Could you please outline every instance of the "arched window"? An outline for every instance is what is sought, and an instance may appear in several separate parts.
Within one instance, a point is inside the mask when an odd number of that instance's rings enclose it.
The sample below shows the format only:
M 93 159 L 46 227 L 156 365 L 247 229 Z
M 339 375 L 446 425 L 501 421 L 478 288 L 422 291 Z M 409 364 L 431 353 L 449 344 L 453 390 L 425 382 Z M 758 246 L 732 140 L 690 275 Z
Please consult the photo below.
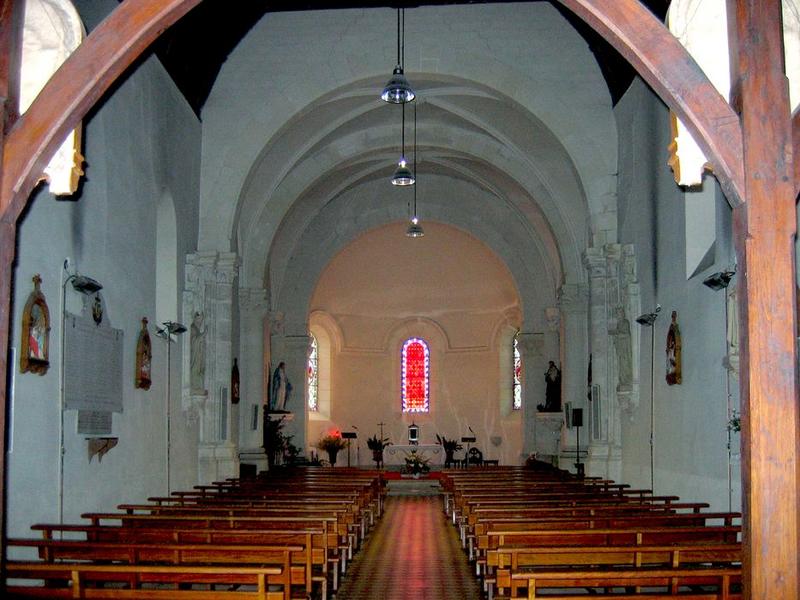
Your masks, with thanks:
M 422 338 L 410 338 L 403 343 L 401 355 L 401 380 L 402 412 L 429 412 L 430 408 L 429 401 L 430 354 L 428 345 Z
M 316 338 L 313 334 L 309 334 L 310 340 L 309 352 L 307 364 L 307 387 L 308 409 L 315 412 L 319 411 L 319 365 L 318 344 Z
M 521 384 L 522 378 L 522 360 L 518 343 L 518 335 L 513 336 L 513 391 L 512 406 L 513 410 L 520 410 L 522 406 L 522 388 Z

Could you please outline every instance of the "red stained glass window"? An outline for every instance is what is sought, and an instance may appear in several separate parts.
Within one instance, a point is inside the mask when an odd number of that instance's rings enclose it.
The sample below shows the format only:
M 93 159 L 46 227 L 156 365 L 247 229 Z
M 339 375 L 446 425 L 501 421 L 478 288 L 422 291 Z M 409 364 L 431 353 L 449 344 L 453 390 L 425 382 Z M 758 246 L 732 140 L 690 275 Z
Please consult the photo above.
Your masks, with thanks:
M 422 338 L 410 338 L 403 344 L 401 358 L 402 412 L 429 412 L 429 390 L 430 358 L 428 344 Z

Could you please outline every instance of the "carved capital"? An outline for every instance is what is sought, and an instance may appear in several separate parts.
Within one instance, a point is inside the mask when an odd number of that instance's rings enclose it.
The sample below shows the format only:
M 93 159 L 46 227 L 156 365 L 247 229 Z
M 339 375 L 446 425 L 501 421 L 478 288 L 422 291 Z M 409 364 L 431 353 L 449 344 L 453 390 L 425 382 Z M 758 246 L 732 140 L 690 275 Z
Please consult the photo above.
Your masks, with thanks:
M 185 277 L 186 287 L 190 289 L 194 288 L 199 284 L 210 282 L 232 284 L 238 276 L 240 261 L 237 254 L 233 253 L 205 252 L 198 252 L 187 256 L 186 260 Z
M 536 353 L 541 354 L 544 348 L 544 336 L 540 333 L 535 333 L 519 332 L 517 336 L 518 347 L 523 357 L 524 358 L 529 357 Z
M 607 272 L 606 258 L 602 249 L 594 247 L 585 250 L 583 254 L 583 263 L 591 280 L 595 278 L 605 277 Z
M 268 306 L 268 297 L 266 289 L 262 288 L 247 288 L 243 287 L 239 289 L 238 295 L 240 308 L 243 310 L 265 311 Z
M 268 315 L 270 327 L 270 332 L 274 335 L 283 335 L 285 331 L 285 314 L 281 311 L 270 311 Z
M 544 313 L 547 329 L 549 331 L 554 332 L 559 330 L 560 324 L 560 320 L 561 316 L 560 311 L 558 307 L 548 307 L 544 309 Z
M 574 314 L 586 313 L 588 309 L 588 299 L 589 301 L 588 287 L 584 284 L 563 284 L 558 291 L 558 308 L 561 313 Z

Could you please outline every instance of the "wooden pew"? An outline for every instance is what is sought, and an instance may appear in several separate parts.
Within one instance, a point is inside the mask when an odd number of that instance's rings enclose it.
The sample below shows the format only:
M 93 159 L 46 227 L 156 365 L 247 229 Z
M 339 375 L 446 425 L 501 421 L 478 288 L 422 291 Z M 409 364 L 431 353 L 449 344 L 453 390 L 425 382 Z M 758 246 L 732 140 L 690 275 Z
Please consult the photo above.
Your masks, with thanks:
M 492 600 L 494 585 L 500 593 L 511 588 L 513 574 L 560 568 L 607 568 L 611 567 L 644 568 L 667 568 L 720 566 L 741 567 L 742 553 L 741 543 L 726 544 L 674 544 L 662 546 L 649 545 L 629 546 L 576 546 L 504 547 L 489 551 L 487 558 L 488 570 L 494 574 L 486 577 L 489 600 Z M 512 590 L 512 596 L 516 595 L 516 590 Z
M 338 535 L 327 532 L 322 528 L 258 529 L 215 529 L 156 527 L 130 527 L 102 525 L 66 524 L 34 524 L 31 529 L 42 532 L 43 541 L 55 541 L 56 533 L 72 537 L 68 541 L 95 543 L 112 543 L 135 544 L 145 543 L 160 544 L 254 545 L 276 545 L 299 546 L 305 550 L 300 554 L 292 556 L 304 560 L 312 581 L 320 584 L 325 598 L 328 586 L 328 576 L 331 575 L 331 584 L 334 591 L 338 590 L 339 560 L 339 550 Z M 296 525 L 296 523 L 282 523 L 286 525 Z
M 288 600 L 290 592 L 270 579 L 284 577 L 281 567 L 249 567 L 184 565 L 176 566 L 148 565 L 101 565 L 89 563 L 52 563 L 21 561 L 8 561 L 5 566 L 7 579 L 5 597 L 11 599 L 44 598 L 50 599 L 69 598 L 82 598 L 100 600 Z M 202 585 L 208 589 L 193 589 L 193 585 Z M 209 589 L 223 584 L 225 589 Z M 241 586 L 255 587 L 251 591 Z M 42 580 L 48 585 L 36 583 Z M 101 587 L 110 584 L 115 587 Z
M 536 529 L 614 529 L 672 527 L 703 527 L 711 525 L 719 525 L 728 526 L 741 525 L 741 514 L 733 512 L 681 513 L 672 513 L 659 511 L 649 512 L 645 511 L 635 513 L 615 512 L 595 514 L 579 514 L 567 516 L 556 516 L 542 515 L 534 517 L 524 516 L 513 518 L 506 516 L 496 519 L 480 518 L 468 535 L 468 550 L 471 561 L 473 556 L 472 547 L 475 537 L 493 530 L 512 531 L 526 531 Z
M 312 569 L 310 548 L 299 545 L 241 544 L 198 544 L 157 542 L 147 543 L 126 541 L 120 542 L 105 542 L 68 540 L 24 539 L 8 539 L 7 548 L 35 548 L 38 552 L 40 560 L 50 563 L 76 561 L 91 561 L 96 563 L 183 565 L 215 565 L 234 564 L 240 566 L 276 566 L 283 570 L 283 579 L 271 579 L 269 583 L 279 583 L 288 590 L 292 586 L 303 586 L 307 595 L 312 593 Z
M 667 597 L 678 597 L 684 600 L 741 600 L 741 567 L 730 567 L 682 568 L 655 569 L 643 568 L 600 570 L 562 569 L 558 570 L 514 573 L 512 577 L 515 586 L 520 584 L 526 592 L 523 596 L 511 596 L 517 598 L 557 600 L 574 600 L 579 597 L 595 598 L 599 592 L 612 588 L 624 588 L 626 592 L 609 596 L 617 600 L 655 600 Z M 582 589 L 586 595 L 578 595 Z M 656 591 L 651 588 L 661 588 Z

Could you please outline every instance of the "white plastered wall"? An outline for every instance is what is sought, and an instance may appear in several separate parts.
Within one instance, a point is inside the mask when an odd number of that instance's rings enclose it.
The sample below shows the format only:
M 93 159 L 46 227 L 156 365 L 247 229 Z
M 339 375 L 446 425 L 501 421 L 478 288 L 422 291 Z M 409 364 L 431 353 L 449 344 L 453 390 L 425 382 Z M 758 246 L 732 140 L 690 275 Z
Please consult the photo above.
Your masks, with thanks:
M 712 177 L 706 177 L 704 185 L 711 187 L 716 200 L 716 240 L 713 264 L 688 280 L 685 268 L 685 204 L 682 192 L 675 184 L 666 165 L 669 133 L 668 110 L 641 81 L 637 80 L 617 107 L 622 151 L 620 159 L 620 242 L 634 244 L 639 266 L 642 312 L 651 312 L 657 303 L 663 307 L 654 327 L 655 343 L 654 369 L 655 390 L 654 479 L 656 492 L 679 495 L 685 501 L 708 501 L 717 509 L 728 509 L 726 368 L 723 363 L 726 353 L 725 305 L 723 291 L 712 291 L 701 283 L 712 272 L 729 269 L 735 263 L 731 240 L 731 210 Z M 642 333 L 639 369 L 641 386 L 641 402 L 629 421 L 623 422 L 623 481 L 634 486 L 649 487 L 650 383 L 650 331 Z M 672 311 L 676 311 L 682 334 L 683 364 L 682 384 L 669 386 L 665 380 L 665 345 Z M 739 439 L 737 433 L 733 437 L 733 510 L 740 509 Z M 730 383 L 734 406 L 738 406 L 738 383 L 733 377 Z
M 44 376 L 19 372 L 19 360 L 12 365 L 14 378 L 8 470 L 8 535 L 29 536 L 31 523 L 59 521 L 59 412 L 61 288 L 64 258 L 70 257 L 70 273 L 76 269 L 100 281 L 109 325 L 124 331 L 123 381 L 123 412 L 113 414 L 113 436 L 120 438 L 118 445 L 101 459 L 89 462 L 85 437 L 76 433 L 76 411 L 65 412 L 65 443 L 63 513 L 66 522 L 76 522 L 81 512 L 108 509 L 123 501 L 140 501 L 165 492 L 165 450 L 166 347 L 154 334 L 157 317 L 175 319 L 178 315 L 157 315 L 156 264 L 159 203 L 172 201 L 178 225 L 172 244 L 178 279 L 183 279 L 182 256 L 196 246 L 200 125 L 188 106 L 155 58 L 146 60 L 85 122 L 86 181 L 75 201 L 58 201 L 46 191 L 39 191 L 19 224 L 10 346 L 19 348 L 21 314 L 35 273 L 41 274 L 51 317 L 49 369 Z M 173 447 L 172 478 L 174 487 L 189 488 L 196 482 L 196 431 L 180 422 L 179 365 L 180 345 L 173 345 Z M 148 391 L 134 389 L 135 348 L 142 317 L 149 317 L 153 354 L 152 386 Z M 81 13 L 89 28 L 118 3 L 92 3 L 91 11 Z M 82 296 L 67 286 L 66 309 L 74 314 L 82 309 Z

